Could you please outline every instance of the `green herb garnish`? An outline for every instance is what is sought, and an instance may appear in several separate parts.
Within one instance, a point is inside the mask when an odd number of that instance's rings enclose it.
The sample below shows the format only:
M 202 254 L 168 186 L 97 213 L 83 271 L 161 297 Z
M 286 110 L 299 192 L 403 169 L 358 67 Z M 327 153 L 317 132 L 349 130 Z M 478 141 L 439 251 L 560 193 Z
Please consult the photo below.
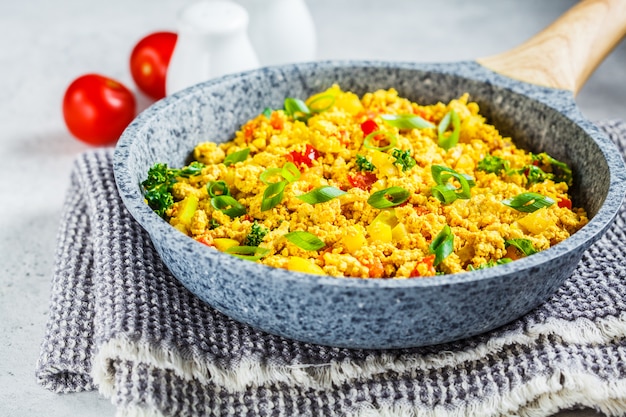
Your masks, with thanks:
M 375 208 L 381 209 L 393 207 L 397 206 L 407 201 L 410 195 L 408 190 L 401 187 L 394 186 L 389 188 L 378 191 L 374 193 L 368 198 L 367 203 Z
M 246 237 L 244 241 L 244 246 L 258 246 L 263 240 L 268 233 L 268 229 L 261 225 L 255 220 L 252 225 L 250 231 Z
M 498 175 L 503 171 L 506 173 L 508 173 L 510 165 L 509 161 L 503 158 L 497 156 L 487 155 L 477 164 L 477 169 L 483 171 L 490 173 L 494 173 Z
M 573 177 L 571 168 L 566 164 L 562 162 L 555 159 L 546 153 L 545 152 L 538 154 L 532 154 L 532 161 L 537 161 L 541 163 L 551 165 L 554 172 L 553 175 L 554 175 L 553 180 L 556 182 L 564 182 L 570 186 L 572 185 Z
M 365 157 L 361 155 L 357 154 L 356 157 L 356 165 L 359 171 L 365 171 L 370 172 L 374 170 L 375 168 L 374 164 L 371 162 Z
M 324 247 L 325 243 L 315 235 L 311 233 L 304 231 L 295 231 L 285 234 L 284 237 L 289 241 L 302 249 L 309 251 L 316 251 Z
M 513 239 L 505 240 L 505 247 L 513 246 L 526 256 L 532 255 L 538 252 L 534 247 L 532 243 L 529 239 L 521 238 Z
M 204 165 L 196 161 L 187 166 L 180 169 L 174 169 L 168 168 L 168 165 L 164 163 L 155 163 L 148 171 L 147 179 L 141 183 L 144 189 L 144 196 L 147 201 L 149 206 L 160 216 L 164 218 L 166 210 L 174 204 L 174 199 L 171 193 L 173 184 L 177 182 L 176 177 L 189 177 L 195 175 L 199 175 Z
M 273 111 L 270 107 L 265 107 L 262 113 L 267 119 L 270 119 L 271 115 Z
M 468 271 L 473 271 L 491 268 L 500 265 L 506 264 L 512 262 L 512 258 L 502 258 L 496 261 L 491 260 L 485 263 L 478 266 L 479 267 L 474 267 L 473 265 L 469 265 L 468 267 Z
M 522 212 L 531 213 L 543 207 L 549 207 L 556 202 L 551 198 L 537 193 L 528 192 L 526 193 L 522 193 L 514 197 L 503 200 L 502 203 L 518 211 Z
M 414 167 L 416 163 L 415 159 L 410 156 L 410 151 L 408 150 L 393 149 L 392 156 L 396 158 L 393 164 L 397 164 L 402 167 L 402 171 L 404 172 Z

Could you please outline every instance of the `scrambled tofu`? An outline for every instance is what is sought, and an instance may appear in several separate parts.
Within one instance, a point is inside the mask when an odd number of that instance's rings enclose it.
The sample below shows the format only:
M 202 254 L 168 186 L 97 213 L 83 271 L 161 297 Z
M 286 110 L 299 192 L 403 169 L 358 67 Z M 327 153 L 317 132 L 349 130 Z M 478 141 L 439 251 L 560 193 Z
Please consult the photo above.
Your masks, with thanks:
M 287 99 L 284 109 L 268 110 L 243 125 L 231 142 L 220 144 L 208 142 L 198 144 L 193 153 L 202 170 L 192 175 L 178 175 L 170 188 L 174 201 L 162 214 L 176 229 L 213 248 L 269 266 L 310 273 L 367 278 L 396 278 L 425 277 L 490 267 L 544 250 L 568 238 L 589 221 L 584 210 L 572 207 L 568 189 L 571 185 L 570 168 L 546 154 L 534 154 L 517 148 L 510 138 L 504 137 L 479 114 L 479 107 L 465 95 L 446 104 L 420 105 L 399 96 L 393 88 L 365 94 L 362 98 L 334 86 L 303 101 Z

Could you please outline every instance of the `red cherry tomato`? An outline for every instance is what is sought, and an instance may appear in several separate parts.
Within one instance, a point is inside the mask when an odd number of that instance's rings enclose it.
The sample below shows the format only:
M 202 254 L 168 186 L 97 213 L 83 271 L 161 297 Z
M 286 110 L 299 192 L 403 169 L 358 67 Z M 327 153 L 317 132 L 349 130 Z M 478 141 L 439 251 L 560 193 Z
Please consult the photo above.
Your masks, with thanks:
M 134 81 L 143 93 L 156 100 L 163 98 L 166 94 L 165 89 L 166 75 L 168 66 L 177 40 L 177 34 L 172 32 L 156 32 L 146 36 L 139 41 L 133 49 L 130 58 L 130 70 Z
M 129 89 L 116 80 L 96 74 L 88 74 L 75 79 L 66 90 L 63 101 L 63 113 L 65 122 L 70 132 L 80 140 L 93 145 L 107 145 L 115 143 L 124 130 L 135 116 L 136 102 L 134 95 Z

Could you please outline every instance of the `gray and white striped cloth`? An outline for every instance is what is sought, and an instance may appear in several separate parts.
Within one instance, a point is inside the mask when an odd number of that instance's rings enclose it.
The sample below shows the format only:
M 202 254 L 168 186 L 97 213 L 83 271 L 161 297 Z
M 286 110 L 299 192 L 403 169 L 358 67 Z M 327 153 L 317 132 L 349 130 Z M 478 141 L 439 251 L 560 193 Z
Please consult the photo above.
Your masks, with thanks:
M 269 335 L 234 321 L 211 309 L 181 286 L 161 262 L 144 231 L 126 211 L 116 191 L 111 165 L 112 150 L 86 152 L 75 162 L 59 232 L 48 325 L 36 371 L 39 383 L 49 390 L 65 393 L 97 389 L 117 406 L 119 416 L 434 416 L 547 416 L 562 409 L 588 405 L 609 415 L 626 415 L 626 212 L 623 207 L 607 234 L 587 251 L 572 277 L 542 306 L 507 326 L 479 336 L 449 344 L 413 349 L 378 351 L 338 349 L 297 342 Z M 626 123 L 615 121 L 598 124 L 626 152 Z

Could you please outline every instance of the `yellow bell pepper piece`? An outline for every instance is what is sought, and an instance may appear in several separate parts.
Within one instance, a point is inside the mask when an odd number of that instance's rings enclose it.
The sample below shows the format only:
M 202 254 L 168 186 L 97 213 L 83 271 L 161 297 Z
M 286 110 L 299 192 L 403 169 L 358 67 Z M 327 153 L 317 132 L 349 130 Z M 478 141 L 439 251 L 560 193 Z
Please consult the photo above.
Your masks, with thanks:
M 239 244 L 238 240 L 227 238 L 214 238 L 213 242 L 216 248 L 220 251 L 224 252 L 228 249 L 232 247 L 240 245 Z
M 551 227 L 556 225 L 554 221 L 550 215 L 546 207 L 544 207 L 534 212 L 529 214 L 522 218 L 517 221 L 520 225 L 528 231 L 533 234 L 540 234 L 547 229 Z
M 346 235 L 342 238 L 342 242 L 345 248 L 352 254 L 353 254 L 362 247 L 367 245 L 367 241 L 364 235 L 357 231 L 348 231 Z
M 287 269 L 293 271 L 321 275 L 325 275 L 323 269 L 316 264 L 309 260 L 304 258 L 295 256 L 290 256 L 287 265 Z
M 368 233 L 371 241 L 379 241 L 383 242 L 388 243 L 392 242 L 392 227 L 388 224 L 381 221 L 373 221 L 367 228 Z
M 408 234 L 405 226 L 403 223 L 399 223 L 394 227 L 392 229 L 392 237 L 393 241 L 400 241 L 408 237 Z
M 187 226 L 189 225 L 194 214 L 197 209 L 199 201 L 198 197 L 194 195 L 189 195 L 182 200 L 178 216 L 176 216 L 179 222 Z

